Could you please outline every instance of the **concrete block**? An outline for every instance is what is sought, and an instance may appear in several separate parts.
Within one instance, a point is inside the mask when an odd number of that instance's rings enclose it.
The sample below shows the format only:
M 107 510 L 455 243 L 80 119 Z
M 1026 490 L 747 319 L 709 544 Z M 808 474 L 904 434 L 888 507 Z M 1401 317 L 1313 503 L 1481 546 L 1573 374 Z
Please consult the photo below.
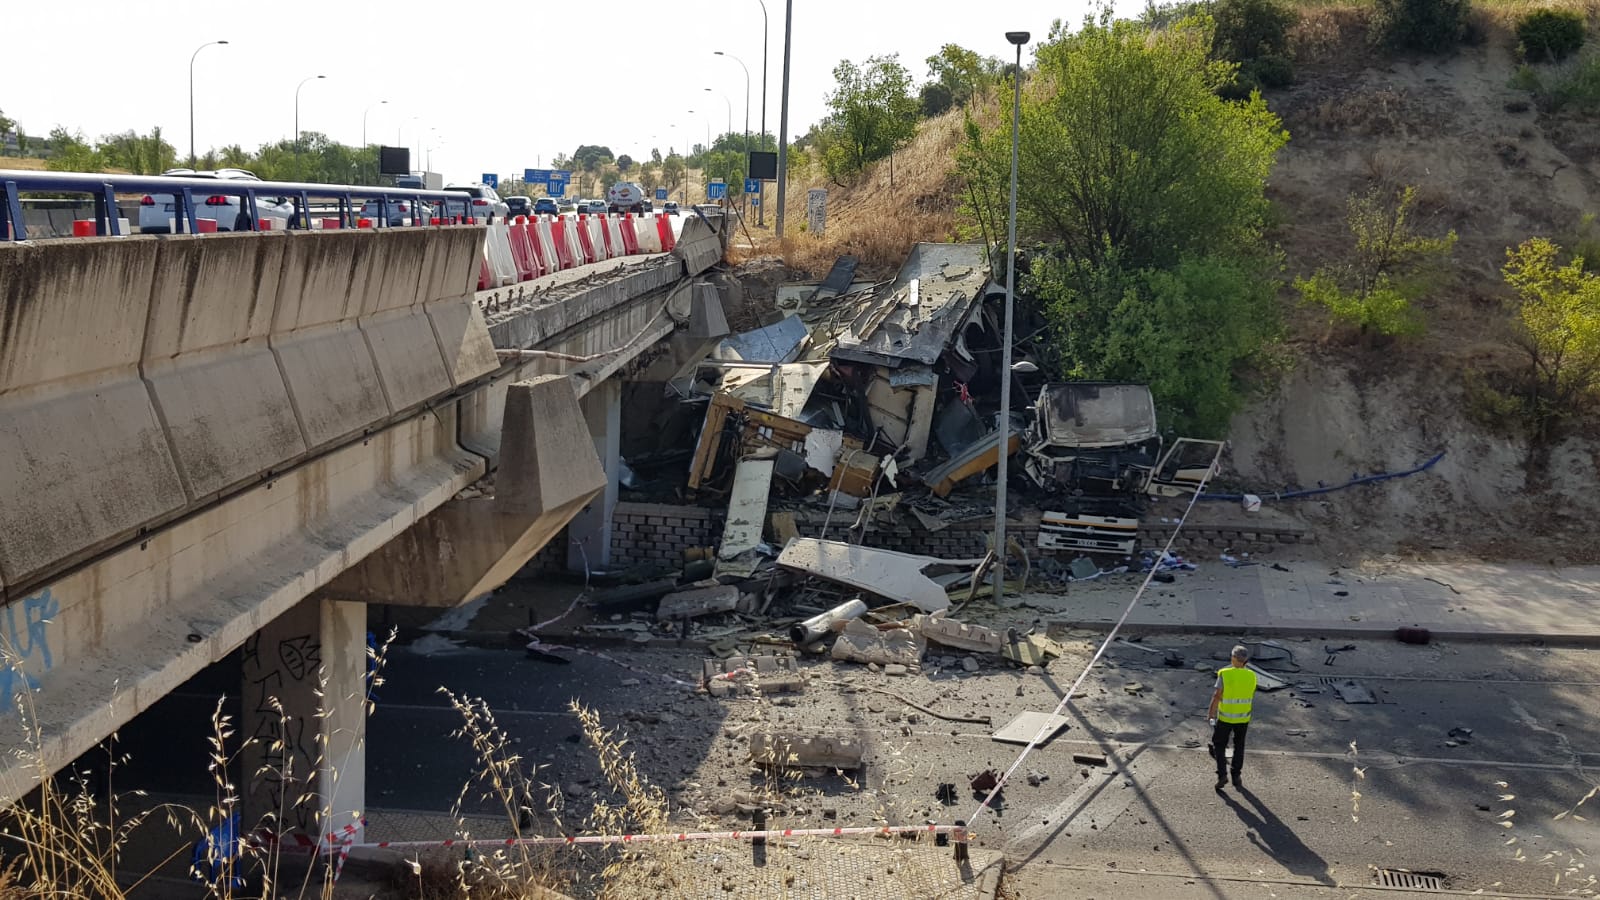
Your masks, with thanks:
M 327 446 L 384 421 L 391 413 L 367 340 L 353 321 L 302 329 L 270 340 L 310 449 Z
M 285 384 L 268 344 L 286 236 L 242 233 L 212 236 L 177 236 L 161 239 L 141 367 L 163 421 L 186 488 L 195 500 L 254 479 L 265 470 L 281 467 L 308 450 Z
M 663 596 L 657 610 L 657 621 L 671 621 L 711 614 L 730 612 L 737 608 L 740 596 L 739 590 L 731 585 L 715 585 L 677 592 Z
M 939 616 L 915 615 L 912 620 L 912 627 L 930 642 L 961 649 L 982 652 L 999 653 L 1006 644 L 1004 635 L 990 628 L 965 623 Z
M 469 296 L 428 304 L 425 308 L 443 353 L 446 367 L 453 385 L 459 386 L 494 371 L 500 364 L 481 311 Z
M 148 239 L 88 238 L 65 242 L 0 246 L 0 580 L 13 584 L 102 546 L 152 519 L 180 510 L 186 501 L 171 452 L 138 369 L 149 313 L 159 243 Z
M 407 308 L 382 313 L 361 319 L 360 326 L 371 348 L 386 399 L 393 410 L 402 411 L 451 390 L 455 385 L 445 365 L 433 327 L 425 313 Z
M 819 768 L 853 770 L 861 768 L 864 755 L 864 746 L 860 741 L 846 737 L 801 734 L 796 732 L 753 733 L 750 738 L 751 761 L 765 767 L 784 769 L 789 768 Z

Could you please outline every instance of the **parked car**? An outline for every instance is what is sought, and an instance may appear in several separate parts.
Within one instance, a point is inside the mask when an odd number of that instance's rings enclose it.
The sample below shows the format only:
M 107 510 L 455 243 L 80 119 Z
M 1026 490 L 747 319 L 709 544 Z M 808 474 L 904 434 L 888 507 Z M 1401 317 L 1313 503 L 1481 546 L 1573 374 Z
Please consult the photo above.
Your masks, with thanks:
M 572 200 L 558 197 L 557 202 L 560 213 L 565 214 L 575 213 L 577 210 L 577 204 Z
M 545 197 L 535 199 L 533 206 L 533 214 L 540 214 L 557 215 L 561 212 L 560 205 L 555 198 Z
M 678 201 L 666 201 L 663 205 L 662 212 L 667 215 L 681 215 Z
M 418 202 L 408 199 L 398 199 L 384 202 L 383 222 L 388 226 L 393 227 L 416 224 L 427 224 L 434 214 L 434 207 L 424 202 Z M 360 218 L 379 219 L 379 200 L 368 200 L 362 206 L 359 214 Z
M 481 224 L 505 219 L 508 211 L 507 206 L 494 189 L 485 184 L 479 183 L 464 185 L 447 185 L 444 190 L 465 192 L 472 198 L 465 209 L 459 201 L 448 200 L 444 202 L 445 216 L 469 217 L 479 220 Z
M 584 212 L 594 215 L 603 215 L 607 213 L 607 202 L 600 200 L 588 200 L 586 208 L 580 208 L 578 212 Z
M 535 211 L 533 198 L 523 196 L 513 196 L 504 198 L 509 217 L 524 216 L 532 216 Z
M 239 194 L 209 194 L 202 188 L 194 192 L 196 218 L 216 221 L 218 232 L 251 231 L 251 222 Z M 141 233 L 150 234 L 170 233 L 179 214 L 174 194 L 159 194 L 144 195 L 140 200 L 139 227 Z M 258 218 L 276 220 L 275 228 L 285 227 L 294 214 L 294 202 L 288 197 L 266 197 L 258 195 L 256 201 Z M 207 171 L 180 168 L 163 171 L 164 176 L 233 181 L 261 181 L 252 173 L 242 169 L 230 168 Z

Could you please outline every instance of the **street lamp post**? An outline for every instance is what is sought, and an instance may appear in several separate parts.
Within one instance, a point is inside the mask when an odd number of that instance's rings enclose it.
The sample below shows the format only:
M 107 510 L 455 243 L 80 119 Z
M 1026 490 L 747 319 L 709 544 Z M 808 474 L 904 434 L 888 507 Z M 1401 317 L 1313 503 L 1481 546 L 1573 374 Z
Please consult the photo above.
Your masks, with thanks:
M 362 147 L 364 152 L 368 149 L 367 134 L 367 118 L 371 110 L 378 105 L 385 105 L 389 102 L 386 99 L 378 101 L 365 109 L 363 114 L 362 137 Z M 378 173 L 375 172 L 374 179 L 376 182 Z
M 759 0 L 763 15 L 763 50 L 762 67 L 763 77 L 762 81 L 761 130 L 764 146 L 766 131 L 766 105 L 768 93 L 767 75 L 768 69 L 767 60 L 768 32 L 768 16 L 764 0 Z M 765 205 L 763 201 L 758 207 L 758 227 L 764 226 L 764 213 Z M 758 194 L 764 201 L 764 180 Z
M 300 127 L 299 112 L 300 92 L 304 85 L 310 81 L 315 80 L 325 79 L 326 75 L 318 75 L 310 76 L 300 82 L 296 89 L 295 96 L 295 112 L 294 121 L 295 123 L 293 139 L 298 150 L 300 140 Z
M 224 39 L 203 44 L 194 51 L 189 69 L 189 88 L 190 148 L 189 163 L 192 169 L 197 163 L 195 144 L 194 64 L 199 52 L 207 47 L 215 45 L 225 45 L 230 43 Z
M 1012 358 L 1016 231 L 1021 68 L 1020 63 L 1022 47 L 1030 38 L 1029 32 L 1006 32 L 1005 38 L 1016 47 L 1016 67 L 1014 71 L 1014 102 L 1013 107 L 1005 298 L 1000 376 L 1001 380 L 995 523 L 995 547 L 994 595 L 996 606 L 1001 605 L 1005 574 L 1008 459 L 1009 455 L 1011 383 L 1013 379 Z
M 783 235 L 783 219 L 785 211 L 785 198 L 787 178 L 787 137 L 790 65 L 792 26 L 792 10 L 793 0 L 785 0 L 785 27 L 783 73 L 781 95 L 780 130 L 778 150 L 777 206 L 775 236 L 781 239 Z
M 722 56 L 738 63 L 745 72 L 746 87 L 745 112 L 745 123 L 744 127 L 745 137 L 745 147 L 747 154 L 752 150 L 751 146 L 749 126 L 750 100 L 750 77 L 748 67 L 737 57 L 719 50 L 714 51 L 714 55 Z

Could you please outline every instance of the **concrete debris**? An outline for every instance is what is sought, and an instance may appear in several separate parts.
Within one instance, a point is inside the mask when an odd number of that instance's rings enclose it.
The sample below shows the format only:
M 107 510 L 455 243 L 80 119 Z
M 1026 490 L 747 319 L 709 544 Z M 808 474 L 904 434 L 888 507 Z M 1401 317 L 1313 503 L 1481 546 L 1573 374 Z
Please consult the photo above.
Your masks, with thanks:
M 914 615 L 910 626 L 921 633 L 928 641 L 944 646 L 977 652 L 1000 653 L 1005 643 L 1005 638 L 1000 632 L 981 626 L 968 624 L 936 615 Z
M 856 619 L 847 622 L 832 649 L 832 659 L 882 665 L 897 664 L 913 668 L 918 667 L 926 645 L 925 639 L 909 628 L 893 627 L 881 630 Z
M 773 459 L 742 459 L 737 467 L 720 549 L 718 553 L 719 563 L 734 559 L 744 552 L 755 549 L 761 542 L 774 467 Z
M 1030 666 L 1043 666 L 1050 660 L 1063 655 L 1063 650 L 1059 643 L 1041 634 L 1018 635 L 1014 630 L 1008 633 L 1006 640 L 1000 652 L 1003 657 L 1025 667 Z
M 1044 781 L 1048 780 L 1049 776 L 1034 770 L 1030 770 L 1027 774 L 1027 780 L 1030 786 L 1037 787 L 1041 785 Z
M 1058 733 L 1069 726 L 1068 720 L 1063 716 L 1033 711 L 1028 711 L 1020 714 L 1000 729 L 991 735 L 993 741 L 1026 745 L 1036 740 L 1041 746 L 1047 743 Z
M 768 655 L 749 657 L 736 654 L 726 658 L 704 660 L 702 684 L 712 696 L 723 697 L 737 694 L 742 695 L 804 692 L 804 681 L 792 657 Z
M 1265 692 L 1274 692 L 1289 687 L 1289 683 L 1258 667 L 1254 663 L 1250 663 L 1246 666 L 1257 674 L 1257 690 Z
M 1000 434 L 998 429 L 986 435 L 923 476 L 923 481 L 936 497 L 947 497 L 957 484 L 989 470 L 998 465 Z M 1010 433 L 1006 451 L 1008 456 L 1015 454 L 1021 446 L 1021 435 L 1013 429 Z
M 594 594 L 590 601 L 591 605 L 598 611 L 609 613 L 634 608 L 639 608 L 677 589 L 677 579 L 668 577 L 637 584 L 624 585 L 599 591 Z
M 778 557 L 779 565 L 879 595 L 893 601 L 911 603 L 927 614 L 949 607 L 949 599 L 944 589 L 924 574 L 924 570 L 936 566 L 974 567 L 981 563 L 980 559 L 948 560 L 872 548 L 835 541 L 800 538 L 789 544 Z
M 801 769 L 818 768 L 844 770 L 856 770 L 861 768 L 865 748 L 859 741 L 846 737 L 807 735 L 790 732 L 752 734 L 750 740 L 750 760 L 761 767 L 784 769 Z
M 999 773 L 993 770 L 986 770 L 969 778 L 969 786 L 974 792 L 987 793 L 999 785 Z
M 1370 689 L 1353 681 L 1346 681 L 1334 685 L 1334 689 L 1341 699 L 1348 704 L 1369 704 L 1376 703 L 1377 699 Z
M 980 665 L 977 659 L 969 656 L 961 659 L 961 665 L 964 670 L 970 673 L 974 673 L 979 670 Z
M 662 597 L 657 610 L 657 620 L 665 622 L 711 614 L 730 612 L 736 609 L 740 600 L 740 590 L 733 585 L 710 585 L 677 592 Z
M 1109 764 L 1106 756 L 1102 754 L 1073 753 L 1072 758 L 1074 764 L 1101 767 L 1105 767 Z M 1199 742 L 1195 742 L 1197 747 Z

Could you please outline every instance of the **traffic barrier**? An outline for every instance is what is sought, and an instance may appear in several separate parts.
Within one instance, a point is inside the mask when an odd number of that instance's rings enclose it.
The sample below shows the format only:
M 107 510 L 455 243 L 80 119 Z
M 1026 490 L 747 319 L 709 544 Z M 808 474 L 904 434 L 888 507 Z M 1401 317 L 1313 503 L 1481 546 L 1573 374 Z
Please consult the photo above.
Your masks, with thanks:
M 320 226 L 322 230 L 336 230 L 342 228 L 342 221 L 338 218 L 322 218 Z M 203 226 L 199 230 L 204 233 L 206 230 Z M 202 223 L 207 220 L 198 220 Z M 214 222 L 212 230 L 215 230 Z
M 620 223 L 620 234 L 622 243 L 628 255 L 636 255 L 640 253 L 634 216 L 630 213 L 624 216 Z
M 619 240 L 614 240 L 612 225 L 615 216 L 609 214 L 598 218 L 600 219 L 602 245 L 604 246 L 607 258 L 613 258 L 624 254 Z
M 595 235 L 589 224 L 589 215 L 578 215 L 576 226 L 582 257 L 584 263 L 593 263 L 600 260 L 595 245 Z
M 357 224 L 358 229 L 372 229 L 376 227 L 373 219 L 363 217 L 358 219 Z
M 218 233 L 218 225 L 216 219 L 210 219 L 200 218 L 196 220 L 196 234 L 211 234 Z
M 518 279 L 518 271 L 512 252 L 509 239 L 508 226 L 502 222 L 487 226 L 486 238 L 484 243 L 486 256 L 490 264 L 494 281 L 493 286 L 497 287 L 516 283 Z
M 270 231 L 275 230 L 276 227 L 275 220 L 270 218 L 262 218 L 257 221 L 258 231 Z
M 569 223 L 565 218 L 557 217 L 551 221 L 551 230 L 560 270 L 572 269 L 575 265 L 575 261 L 568 238 L 569 232 Z
M 540 217 L 534 216 L 527 221 L 525 233 L 528 249 L 533 263 L 538 272 L 537 277 L 549 274 L 555 270 L 545 253 L 540 232 Z
M 516 267 L 518 283 L 538 277 L 539 272 L 532 258 L 532 253 L 528 243 L 527 226 L 525 219 L 520 217 L 507 228 L 511 252 Z
M 553 220 L 549 217 L 539 217 L 536 226 L 537 242 L 546 274 L 560 270 L 561 264 L 557 252 L 557 247 L 552 231 Z
M 623 238 L 621 228 L 621 218 L 618 214 L 605 217 L 604 225 L 608 240 L 608 244 L 612 249 L 612 256 L 618 257 L 627 255 L 634 251 L 629 250 Z
M 676 242 L 673 234 L 669 216 L 656 216 L 658 236 L 662 252 L 673 252 Z
M 657 216 L 642 216 L 634 220 L 633 224 L 636 235 L 636 243 L 642 253 L 662 253 L 660 238 L 656 224 Z
M 97 226 L 97 220 L 75 220 L 72 224 L 72 235 L 75 237 L 87 237 L 96 236 Z
M 575 215 L 567 219 L 565 231 L 565 238 L 571 254 L 574 266 L 582 265 L 587 261 L 583 252 L 580 223 Z
M 596 261 L 602 261 L 610 257 L 606 252 L 606 242 L 604 236 L 604 226 L 605 216 L 590 216 L 587 225 L 587 230 L 590 236 L 591 244 L 595 248 Z
M 493 285 L 493 277 L 487 257 L 485 256 L 480 259 L 480 271 L 477 285 L 477 289 L 481 291 L 490 289 Z

